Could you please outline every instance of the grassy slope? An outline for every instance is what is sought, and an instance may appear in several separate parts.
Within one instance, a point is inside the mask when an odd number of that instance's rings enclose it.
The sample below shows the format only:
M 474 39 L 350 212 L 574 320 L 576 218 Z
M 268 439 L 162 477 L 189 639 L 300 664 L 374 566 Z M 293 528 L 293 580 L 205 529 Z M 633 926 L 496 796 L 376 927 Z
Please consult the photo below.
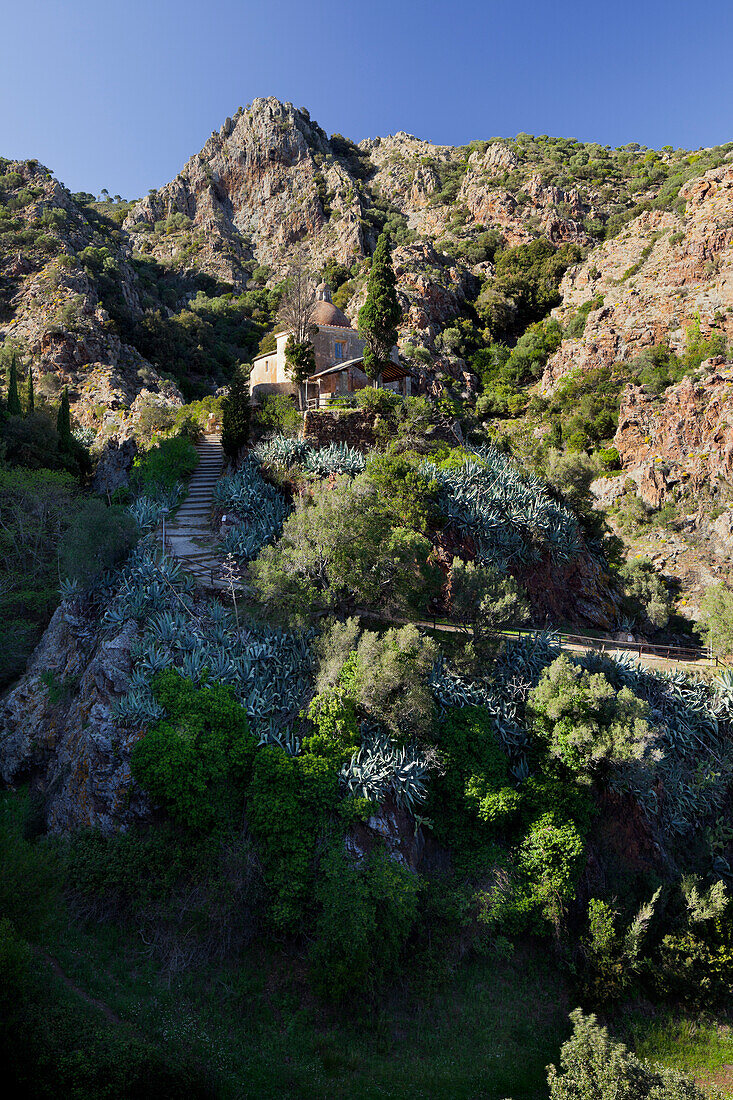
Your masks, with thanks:
M 541 957 L 528 951 L 503 964 L 484 958 L 462 965 L 444 989 L 431 993 L 400 991 L 371 1016 L 353 1020 L 325 1013 L 306 996 L 292 959 L 255 949 L 236 965 L 202 967 L 170 980 L 159 973 L 132 933 L 128 936 L 109 926 L 87 931 L 67 923 L 53 945 L 53 953 L 73 982 L 108 1006 L 149 1040 L 191 1052 L 213 1070 L 220 1095 L 227 1098 L 342 1097 L 357 1100 L 407 1096 L 452 1100 L 512 1095 L 513 1100 L 538 1100 L 546 1095 L 545 1065 L 554 1058 L 567 1031 L 567 1000 L 554 972 Z
M 482 957 L 461 963 L 450 980 L 436 990 L 399 989 L 372 1015 L 352 1019 L 322 1011 L 310 998 L 300 979 L 301 963 L 293 957 L 257 947 L 235 964 L 194 968 L 177 977 L 162 975 L 136 936 L 109 925 L 85 929 L 64 918 L 49 946 L 73 984 L 105 1004 L 133 1031 L 175 1053 L 186 1052 L 211 1069 L 217 1093 L 226 1098 L 269 1100 L 291 1097 L 366 1100 L 409 1097 L 413 1100 L 482 1100 L 511 1096 L 513 1100 L 543 1100 L 547 1096 L 545 1066 L 558 1058 L 559 1046 L 567 1035 L 568 993 L 544 951 L 527 948 L 506 963 Z M 622 1015 L 610 1025 L 643 1059 L 673 1067 L 733 1098 L 733 1039 L 728 1028 L 712 1022 L 698 1023 L 681 1015 Z

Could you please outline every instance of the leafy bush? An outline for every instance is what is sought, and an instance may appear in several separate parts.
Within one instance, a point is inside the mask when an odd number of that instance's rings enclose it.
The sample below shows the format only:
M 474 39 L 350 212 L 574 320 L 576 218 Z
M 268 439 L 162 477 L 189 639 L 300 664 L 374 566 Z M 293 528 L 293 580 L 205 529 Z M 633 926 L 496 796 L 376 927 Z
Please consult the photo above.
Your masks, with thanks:
M 398 609 L 423 606 L 439 584 L 438 572 L 429 560 L 432 545 L 424 535 L 400 524 L 388 497 L 384 497 L 362 476 L 350 481 L 342 479 L 333 487 L 320 487 L 314 492 L 312 503 L 299 502 L 294 513 L 286 521 L 278 545 L 265 548 L 251 567 L 252 581 L 261 601 L 277 614 L 294 623 L 322 610 L 346 610 L 358 605 Z
M 132 517 L 118 507 L 109 507 L 101 500 L 91 499 L 75 512 L 71 523 L 59 542 L 58 553 L 60 566 L 65 576 L 84 584 L 90 584 L 104 572 L 115 567 L 127 558 L 137 538 L 137 527 Z
M 251 782 L 247 791 L 247 818 L 263 866 L 265 881 L 272 897 L 271 914 L 276 928 L 293 932 L 298 930 L 307 908 L 312 901 L 316 869 L 315 856 L 327 830 L 329 817 L 335 813 L 338 797 L 338 776 L 328 759 L 308 752 L 296 757 L 290 756 L 277 745 L 264 745 L 254 757 Z
M 622 466 L 618 449 L 614 447 L 602 448 L 598 453 L 598 457 L 602 467 L 606 471 L 611 471 L 620 470 Z
M 477 566 L 454 557 L 449 577 L 451 616 L 461 623 L 473 625 L 475 635 L 499 630 L 510 625 L 517 626 L 529 617 L 529 604 L 526 597 L 515 580 L 510 576 L 503 575 L 492 565 Z
M 584 837 L 574 821 L 562 819 L 555 811 L 549 811 L 531 823 L 527 833 L 519 848 L 518 865 L 529 878 L 529 896 L 538 902 L 546 918 L 556 924 L 560 922 L 563 906 L 573 898 L 576 886 L 586 860 Z
M 143 401 L 138 402 L 136 408 L 136 419 L 138 431 L 141 438 L 149 441 L 157 433 L 171 429 L 176 424 L 177 412 L 175 407 L 161 400 L 157 400 L 152 397 L 148 397 Z
M 702 598 L 700 623 L 705 637 L 713 652 L 720 656 L 727 656 L 733 653 L 733 592 L 720 582 L 708 587 Z
M 158 960 L 172 973 L 202 960 L 229 958 L 252 939 L 258 928 L 261 911 L 262 890 L 257 858 L 250 840 L 241 836 L 241 819 L 234 818 L 226 829 L 207 835 L 197 835 L 168 823 L 106 837 L 96 831 L 78 831 L 63 842 L 62 851 L 64 881 L 73 910 L 91 920 L 107 919 L 111 915 L 152 947 Z
M 348 668 L 348 692 L 367 714 L 404 738 L 429 730 L 434 716 L 434 705 L 428 681 L 437 653 L 434 643 L 420 634 L 415 627 L 392 628 L 382 633 L 367 631 L 359 632 L 356 620 L 352 619 L 345 626 L 335 622 L 323 632 L 315 646 L 320 668 L 317 682 L 322 689 L 327 689 L 342 681 L 344 666 Z
M 288 436 L 296 435 L 302 426 L 302 417 L 296 408 L 292 397 L 282 394 L 264 395 L 260 400 L 259 408 L 255 409 L 254 417 L 256 426 L 262 431 L 271 432 Z
M 235 699 L 231 689 L 218 685 L 197 687 L 174 671 L 170 670 L 159 674 L 154 683 L 155 696 L 166 711 L 166 719 L 153 726 L 142 739 L 136 742 L 131 757 L 133 775 L 154 800 L 164 807 L 175 822 L 196 832 L 205 831 L 231 823 L 241 812 L 244 787 L 251 765 L 255 742 L 250 733 L 246 712 Z
M 625 610 L 627 614 L 636 618 L 646 618 L 654 629 L 662 629 L 668 624 L 672 608 L 672 600 L 666 585 L 649 560 L 635 558 L 626 562 L 619 571 L 619 577 L 624 588 L 625 602 Z
M 665 935 L 658 947 L 650 967 L 653 983 L 659 993 L 697 1009 L 708 1009 L 714 1005 L 724 1006 L 729 1003 L 733 987 L 733 910 L 729 892 L 721 879 L 707 889 L 699 890 L 699 882 L 691 877 L 681 881 L 680 889 L 685 905 L 684 918 L 670 934 Z
M 60 541 L 78 511 L 79 493 L 73 478 L 64 473 L 17 468 L 0 470 L 0 687 L 4 687 L 20 672 L 58 603 L 58 573 L 57 556 Z
M 649 707 L 627 687 L 617 691 L 602 673 L 593 674 L 573 663 L 568 657 L 561 655 L 544 671 L 540 680 L 529 696 L 528 709 L 538 731 L 545 740 L 550 754 L 574 772 L 591 775 L 599 772 L 603 766 L 632 757 L 640 757 L 653 734 L 648 723 Z
M 89 459 L 86 449 L 71 439 L 65 448 L 62 444 L 53 419 L 47 411 L 41 410 L 24 416 L 10 416 L 0 422 L 0 439 L 4 448 L 4 456 L 7 464 L 36 470 L 40 469 L 65 470 L 76 475 L 89 470 Z
M 332 1002 L 339 1004 L 357 997 L 369 998 L 396 972 L 408 937 L 417 918 L 420 880 L 412 871 L 390 859 L 378 848 L 359 867 L 349 860 L 340 845 L 335 845 L 322 862 L 318 891 L 321 912 L 316 925 L 316 938 L 310 953 L 314 986 L 318 992 Z
M 659 1066 L 649 1067 L 629 1053 L 624 1045 L 611 1040 L 606 1029 L 599 1026 L 594 1015 L 586 1016 L 577 1008 L 570 1016 L 573 1025 L 573 1035 L 562 1046 L 560 1054 L 560 1071 L 552 1064 L 548 1069 L 550 1100 L 604 1100 L 612 1097 L 616 1100 L 706 1100 L 706 1095 L 692 1081 L 673 1071 Z
M 175 436 L 162 440 L 150 449 L 137 456 L 134 461 L 130 480 L 133 488 L 145 489 L 153 486 L 172 487 L 183 478 L 190 476 L 198 465 L 198 454 L 192 442 L 184 436 Z
M 509 775 L 509 761 L 496 736 L 491 719 L 484 707 L 452 707 L 443 718 L 438 728 L 436 740 L 442 761 L 441 771 L 433 780 L 426 812 L 440 841 L 448 846 L 459 868 L 476 871 L 489 864 L 498 839 L 507 836 L 516 820 L 521 798 Z
M 599 474 L 599 464 L 596 458 L 585 453 L 564 453 L 552 447 L 546 457 L 543 471 L 549 485 L 562 494 L 575 509 L 582 510 L 590 497 L 590 484 Z

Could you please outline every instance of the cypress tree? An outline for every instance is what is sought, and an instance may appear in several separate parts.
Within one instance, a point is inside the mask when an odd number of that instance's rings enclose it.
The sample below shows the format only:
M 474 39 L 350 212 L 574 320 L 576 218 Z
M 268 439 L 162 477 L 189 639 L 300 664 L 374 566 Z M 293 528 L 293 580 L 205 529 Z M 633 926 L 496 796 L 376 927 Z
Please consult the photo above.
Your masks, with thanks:
M 68 388 L 64 387 L 60 404 L 57 416 L 57 430 L 59 438 L 59 447 L 63 450 L 68 450 L 70 445 L 71 437 L 70 408 L 68 394 Z
M 397 340 L 397 327 L 402 315 L 396 290 L 396 280 L 392 265 L 388 231 L 385 230 L 380 236 L 374 253 L 368 279 L 366 300 L 358 315 L 358 331 L 367 343 L 364 349 L 364 370 L 376 386 L 384 366 L 389 362 L 391 351 Z
M 247 375 L 240 366 L 236 370 L 234 376 L 222 403 L 222 446 L 225 453 L 232 463 L 236 465 L 239 454 L 249 439 L 250 417 L 251 410 L 250 405 L 249 380 Z
M 34 413 L 35 403 L 33 377 L 32 366 L 29 364 L 28 373 L 27 391 L 26 414 L 28 417 Z
M 8 390 L 7 405 L 7 410 L 10 415 L 21 415 L 21 404 L 18 390 L 17 361 L 15 354 L 13 354 L 10 361 Z

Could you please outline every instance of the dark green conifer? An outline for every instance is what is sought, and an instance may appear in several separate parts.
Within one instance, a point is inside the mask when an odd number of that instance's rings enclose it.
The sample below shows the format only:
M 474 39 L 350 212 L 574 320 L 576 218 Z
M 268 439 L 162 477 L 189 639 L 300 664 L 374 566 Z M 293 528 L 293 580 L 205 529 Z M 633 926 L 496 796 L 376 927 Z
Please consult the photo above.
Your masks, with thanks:
M 373 256 L 367 284 L 367 298 L 358 315 L 358 329 L 366 344 L 364 351 L 364 371 L 377 384 L 385 365 L 389 362 L 391 351 L 397 340 L 397 327 L 402 315 L 396 291 L 396 281 L 391 259 L 389 236 L 386 229 L 380 236 Z
M 26 415 L 30 416 L 34 413 L 35 407 L 35 401 L 32 366 L 29 364 L 28 373 L 26 409 Z
M 249 439 L 250 417 L 250 400 L 248 376 L 241 366 L 236 369 L 227 393 L 222 402 L 222 447 L 227 457 L 236 465 L 239 454 Z
M 57 416 L 57 430 L 59 438 L 59 447 L 63 450 L 69 449 L 71 438 L 70 405 L 69 406 L 68 388 L 64 387 L 60 404 Z
M 17 361 L 16 355 L 13 353 L 10 360 L 8 388 L 7 407 L 9 415 L 21 415 L 21 404 L 18 390 Z

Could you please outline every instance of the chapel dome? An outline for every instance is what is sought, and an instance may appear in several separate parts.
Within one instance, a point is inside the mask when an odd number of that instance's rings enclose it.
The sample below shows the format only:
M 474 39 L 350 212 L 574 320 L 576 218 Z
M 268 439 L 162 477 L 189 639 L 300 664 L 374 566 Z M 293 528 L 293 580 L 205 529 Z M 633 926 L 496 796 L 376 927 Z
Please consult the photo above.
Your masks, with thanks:
M 311 313 L 310 318 L 311 322 L 319 326 L 351 327 L 351 322 L 347 316 L 331 302 L 324 299 L 316 301 Z

